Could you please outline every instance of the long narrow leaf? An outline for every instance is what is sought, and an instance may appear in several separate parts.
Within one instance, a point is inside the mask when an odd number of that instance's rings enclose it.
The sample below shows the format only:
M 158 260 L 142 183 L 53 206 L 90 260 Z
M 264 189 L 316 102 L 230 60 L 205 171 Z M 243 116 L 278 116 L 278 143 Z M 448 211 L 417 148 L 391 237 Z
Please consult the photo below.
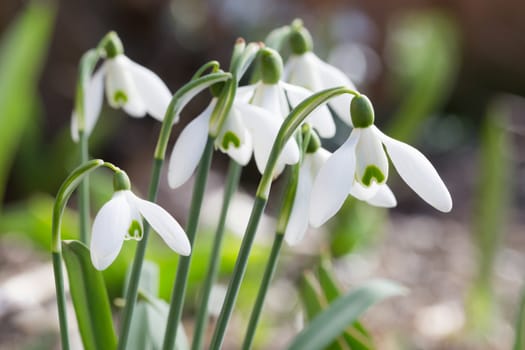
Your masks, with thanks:
M 375 280 L 353 290 L 336 300 L 324 311 L 316 317 L 311 322 L 293 341 L 288 350 L 315 350 L 322 349 L 329 344 L 335 339 L 352 323 L 358 319 L 369 307 L 386 298 L 403 294 L 406 290 L 402 287 L 392 282 L 384 280 Z
M 525 288 L 524 286 L 521 300 L 519 312 L 516 324 L 515 333 L 515 341 L 513 350 L 525 350 Z
M 94 268 L 91 262 L 89 250 L 84 244 L 78 241 L 64 241 L 62 244 L 63 254 L 69 279 L 70 291 L 77 318 L 79 329 L 84 346 L 86 350 L 109 349 L 114 349 L 117 343 L 112 321 L 110 305 L 103 278 L 102 273 Z

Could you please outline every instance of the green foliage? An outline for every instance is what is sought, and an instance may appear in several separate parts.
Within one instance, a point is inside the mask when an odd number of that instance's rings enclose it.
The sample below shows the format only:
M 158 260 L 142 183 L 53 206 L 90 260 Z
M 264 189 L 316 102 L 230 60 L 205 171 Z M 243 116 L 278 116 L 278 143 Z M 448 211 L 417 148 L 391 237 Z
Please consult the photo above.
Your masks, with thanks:
M 513 350 L 525 350 L 525 286 L 522 293 L 520 305 L 515 328 L 515 340 Z
M 395 138 L 406 142 L 414 139 L 423 121 L 441 106 L 450 93 L 456 74 L 458 58 L 458 33 L 453 21 L 446 14 L 435 11 L 405 13 L 391 24 L 388 51 L 395 73 L 391 80 L 396 83 L 393 89 L 400 92 L 401 105 L 389 125 L 389 135 Z
M 77 318 L 79 329 L 85 349 L 113 349 L 116 345 L 116 336 L 113 327 L 112 317 L 109 300 L 107 294 L 102 273 L 94 268 L 91 262 L 89 249 L 85 245 L 78 241 L 62 241 L 63 257 L 66 265 L 70 286 L 70 291 Z
M 371 306 L 389 297 L 400 295 L 406 292 L 404 288 L 392 282 L 385 280 L 374 280 L 352 290 L 346 294 L 338 298 L 314 318 L 292 342 L 288 349 L 291 350 L 315 350 L 324 348 L 338 338 L 348 326 L 354 322 Z
M 50 2 L 35 1 L 29 4 L 26 9 L 9 28 L 0 44 L 0 198 L 3 197 L 5 184 L 14 155 L 23 133 L 30 124 L 35 122 L 34 114 L 36 102 L 36 87 L 42 65 L 49 43 L 55 12 Z

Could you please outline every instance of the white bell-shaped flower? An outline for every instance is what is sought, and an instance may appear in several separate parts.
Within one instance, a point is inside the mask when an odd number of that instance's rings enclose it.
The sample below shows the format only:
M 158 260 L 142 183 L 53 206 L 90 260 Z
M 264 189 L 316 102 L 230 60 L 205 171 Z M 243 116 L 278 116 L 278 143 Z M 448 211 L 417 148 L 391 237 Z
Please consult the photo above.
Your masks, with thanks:
M 395 205 L 395 199 L 389 189 L 385 185 L 388 175 L 388 155 L 401 178 L 424 200 L 430 205 L 443 212 L 449 212 L 452 208 L 452 200 L 447 188 L 430 162 L 423 154 L 411 146 L 391 138 L 382 133 L 373 123 L 373 111 L 370 101 L 362 94 L 352 100 L 352 118 L 355 126 L 348 139 L 326 162 L 319 171 L 313 185 L 310 206 L 310 224 L 316 227 L 320 226 L 335 214 L 340 208 L 349 193 L 360 199 L 366 200 L 375 205 L 389 206 L 389 202 Z
M 88 136 L 92 131 L 98 119 L 102 105 L 104 92 L 110 106 L 114 108 L 123 108 L 131 117 L 142 117 L 148 114 L 161 122 L 172 97 L 171 92 L 160 78 L 150 70 L 134 62 L 123 54 L 118 54 L 113 57 L 107 58 L 93 75 L 84 89 L 84 131 Z M 75 111 L 72 117 L 71 131 L 73 140 L 78 141 L 78 121 Z
M 111 200 L 104 205 L 96 215 L 93 225 L 90 251 L 93 265 L 99 270 L 104 270 L 114 261 L 120 251 L 124 241 L 130 239 L 140 240 L 142 236 L 142 217 L 146 219 L 151 226 L 171 249 L 182 255 L 189 255 L 191 251 L 190 243 L 183 229 L 173 217 L 164 209 L 155 203 L 139 198 L 129 190 L 121 190 L 115 192 Z
M 283 76 L 285 81 L 291 84 L 303 87 L 312 92 L 318 92 L 325 89 L 343 86 L 356 90 L 355 86 L 347 76 L 347 75 L 337 68 L 323 61 L 312 51 L 313 43 L 309 33 L 300 23 L 292 25 L 292 29 L 289 37 L 292 53 L 284 66 L 284 71 Z M 329 103 L 342 121 L 351 126 L 351 119 L 347 118 L 352 96 L 347 94 L 333 98 Z
M 314 180 L 325 163 L 333 154 L 321 147 L 311 153 L 305 153 L 301 166 L 299 170 L 297 188 L 292 209 L 285 233 L 285 239 L 289 245 L 294 245 L 300 242 L 303 238 L 308 228 L 311 198 Z M 373 192 L 362 188 L 364 187 L 354 180 L 350 192 L 345 194 L 345 198 L 349 194 L 374 206 L 390 208 L 396 206 L 397 202 L 391 190 L 386 184 L 378 185 L 378 189 Z

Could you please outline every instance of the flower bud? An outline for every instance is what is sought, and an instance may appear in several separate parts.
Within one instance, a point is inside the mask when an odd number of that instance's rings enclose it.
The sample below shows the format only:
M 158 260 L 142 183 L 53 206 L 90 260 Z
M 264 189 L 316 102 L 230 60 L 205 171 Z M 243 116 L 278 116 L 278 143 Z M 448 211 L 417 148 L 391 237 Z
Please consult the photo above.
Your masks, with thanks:
M 297 20 L 292 23 L 291 30 L 289 36 L 289 40 L 290 46 L 292 53 L 297 55 L 301 55 L 307 52 L 312 51 L 313 47 L 313 41 L 311 36 L 308 30 L 304 28 L 301 20 Z
M 130 180 L 128 176 L 125 172 L 121 170 L 117 170 L 114 174 L 113 179 L 113 187 L 115 192 L 117 191 L 126 190 L 130 190 L 131 186 L 130 184 Z
M 283 62 L 281 57 L 278 52 L 270 48 L 265 47 L 261 49 L 258 54 L 260 62 L 261 75 L 262 81 L 266 84 L 277 84 L 281 78 L 283 69 Z
M 360 95 L 353 98 L 351 102 L 350 110 L 352 122 L 354 127 L 359 128 L 365 128 L 373 125 L 374 121 L 374 110 L 371 101 L 364 95 Z

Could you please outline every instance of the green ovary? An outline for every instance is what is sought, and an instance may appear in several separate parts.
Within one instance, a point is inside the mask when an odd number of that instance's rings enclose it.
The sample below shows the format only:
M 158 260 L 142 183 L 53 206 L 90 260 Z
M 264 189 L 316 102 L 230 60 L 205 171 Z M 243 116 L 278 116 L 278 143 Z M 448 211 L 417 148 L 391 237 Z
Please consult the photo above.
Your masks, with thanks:
M 370 166 L 367 166 L 363 175 L 361 179 L 361 183 L 366 186 L 370 186 L 373 179 L 375 179 L 376 184 L 377 183 L 381 183 L 385 180 L 385 176 L 377 166 L 373 165 L 368 165 Z
M 238 136 L 234 133 L 230 131 L 227 131 L 224 135 L 222 139 L 222 145 L 221 143 L 222 148 L 226 150 L 229 148 L 231 142 L 235 148 L 239 148 L 240 146 L 240 140 Z
M 128 100 L 128 98 L 124 91 L 120 90 L 116 90 L 114 94 L 113 99 L 117 104 L 122 105 L 126 104 Z

